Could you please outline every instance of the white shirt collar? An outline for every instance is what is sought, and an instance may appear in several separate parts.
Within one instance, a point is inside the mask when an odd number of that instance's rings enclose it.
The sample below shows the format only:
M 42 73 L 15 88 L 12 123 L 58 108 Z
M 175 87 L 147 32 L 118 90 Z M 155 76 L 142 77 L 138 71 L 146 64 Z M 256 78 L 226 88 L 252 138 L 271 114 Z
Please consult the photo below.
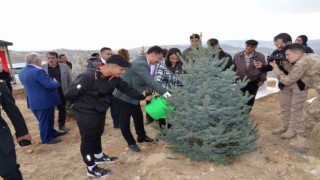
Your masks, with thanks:
M 102 58 L 100 58 L 103 63 L 106 64 L 106 60 L 105 60 Z

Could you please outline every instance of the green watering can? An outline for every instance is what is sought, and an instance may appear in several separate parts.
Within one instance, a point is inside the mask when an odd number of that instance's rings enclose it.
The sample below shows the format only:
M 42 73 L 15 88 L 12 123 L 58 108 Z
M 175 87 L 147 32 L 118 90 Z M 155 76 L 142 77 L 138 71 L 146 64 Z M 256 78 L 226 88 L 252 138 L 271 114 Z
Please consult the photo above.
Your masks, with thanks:
M 166 110 L 174 111 L 174 107 L 168 104 L 168 103 L 163 97 L 159 97 L 154 99 L 149 103 L 149 104 L 145 106 L 145 109 L 148 114 L 154 119 L 156 120 L 163 119 L 167 118 L 167 115 Z

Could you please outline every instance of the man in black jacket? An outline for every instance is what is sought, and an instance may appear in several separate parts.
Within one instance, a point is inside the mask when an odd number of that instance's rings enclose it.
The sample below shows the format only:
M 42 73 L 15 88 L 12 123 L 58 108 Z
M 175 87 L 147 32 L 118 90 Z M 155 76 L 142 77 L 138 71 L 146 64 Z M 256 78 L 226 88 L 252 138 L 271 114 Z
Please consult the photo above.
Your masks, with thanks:
M 103 133 L 105 124 L 106 112 L 109 107 L 110 101 L 110 97 L 115 87 L 116 88 L 131 97 L 138 100 L 142 100 L 147 99 L 144 95 L 132 88 L 124 81 L 119 77 L 124 71 L 126 67 L 130 67 L 131 63 L 119 55 L 113 55 L 106 61 L 106 65 L 102 66 L 97 69 L 93 68 L 87 68 L 85 72 L 81 74 L 73 81 L 68 90 L 66 97 L 72 105 L 73 113 L 74 114 L 80 131 L 81 139 L 81 146 L 80 148 L 83 159 L 87 166 L 87 175 L 94 177 L 103 177 L 110 174 L 111 170 L 100 168 L 96 165 L 104 163 L 110 163 L 116 161 L 118 157 L 110 157 L 102 152 L 101 140 L 101 136 Z M 151 96 L 147 98 L 151 99 Z
M 19 164 L 17 164 L 16 158 L 15 147 L 13 139 L 9 128 L 7 124 L 4 120 L 0 114 L 0 172 L 0 176 L 6 180 L 22 180 L 22 176 L 19 168 Z M 2 107 L 5 111 L 10 119 L 15 129 L 16 133 L 17 140 L 22 147 L 26 143 L 31 144 L 31 137 L 28 131 L 26 124 L 22 115 L 20 111 L 16 105 L 14 99 L 11 94 L 4 81 L 0 79 L 0 103 Z
M 220 51 L 218 55 L 218 59 L 226 58 L 227 59 L 227 63 L 223 70 L 229 69 L 233 63 L 232 58 L 230 54 L 225 52 L 224 51 L 220 46 L 220 45 L 218 39 L 212 38 L 207 41 L 207 45 L 212 47 L 213 49 L 217 47 L 216 46 L 218 46 L 220 47 L 218 47 Z M 216 55 L 214 53 L 213 57 L 214 59 Z

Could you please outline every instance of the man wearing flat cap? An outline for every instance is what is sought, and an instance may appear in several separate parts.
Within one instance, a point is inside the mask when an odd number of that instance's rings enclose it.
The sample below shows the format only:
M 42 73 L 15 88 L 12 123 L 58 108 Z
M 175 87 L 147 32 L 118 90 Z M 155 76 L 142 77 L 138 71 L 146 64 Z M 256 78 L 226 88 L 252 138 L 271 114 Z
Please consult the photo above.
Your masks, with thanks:
M 259 42 L 253 39 L 250 39 L 245 42 L 245 50 L 237 53 L 235 54 L 233 64 L 234 62 L 236 74 L 239 76 L 239 79 L 243 79 L 246 76 L 249 80 L 248 84 L 242 89 L 242 90 L 244 94 L 247 90 L 251 96 L 253 94 L 253 98 L 248 102 L 248 105 L 252 107 L 253 106 L 258 89 L 261 85 L 263 85 L 266 80 L 266 76 L 267 74 L 266 72 L 262 72 L 254 66 L 254 61 L 259 61 L 263 64 L 266 64 L 264 55 L 256 50 L 258 43 Z
M 138 101 L 146 99 L 150 101 L 151 96 L 147 98 L 136 90 L 132 88 L 124 81 L 120 77 L 127 67 L 131 67 L 131 63 L 121 56 L 119 55 L 112 55 L 106 62 L 106 64 L 97 68 L 87 68 L 85 72 L 79 75 L 71 84 L 66 94 L 66 98 L 72 105 L 73 113 L 80 131 L 81 139 L 81 143 L 80 148 L 83 159 L 87 166 L 87 175 L 93 177 L 103 177 L 108 175 L 112 172 L 108 169 L 98 168 L 98 164 L 114 162 L 119 158 L 115 157 L 110 157 L 102 152 L 101 139 L 104 129 L 106 116 L 106 112 L 110 104 L 110 97 L 115 88 L 130 97 Z

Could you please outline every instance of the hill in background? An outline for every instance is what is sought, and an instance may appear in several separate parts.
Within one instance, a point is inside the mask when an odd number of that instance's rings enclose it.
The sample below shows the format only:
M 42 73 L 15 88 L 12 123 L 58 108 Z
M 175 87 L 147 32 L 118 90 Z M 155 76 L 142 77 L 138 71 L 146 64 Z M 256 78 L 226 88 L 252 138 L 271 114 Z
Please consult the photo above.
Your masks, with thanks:
M 81 50 L 61 49 L 55 49 L 49 51 L 55 51 L 59 54 L 66 54 L 71 62 L 75 63 L 81 60 L 86 62 L 87 59 L 90 58 L 90 55 L 95 52 L 99 52 L 99 49 L 95 50 Z M 226 40 L 220 42 L 221 46 L 224 50 L 224 51 L 229 53 L 233 56 L 236 53 L 243 50 L 244 48 L 245 40 Z M 259 45 L 258 46 L 257 51 L 264 53 L 266 55 L 271 54 L 274 49 L 274 46 L 272 41 L 259 41 Z M 11 51 L 10 49 L 10 56 L 12 60 L 12 63 L 20 63 L 24 62 L 24 58 L 25 54 L 29 53 L 31 51 Z M 315 52 L 316 53 L 320 54 L 320 40 L 310 40 L 309 39 L 308 44 Z M 160 45 L 161 47 L 166 48 L 168 49 L 173 47 L 178 48 L 182 51 L 188 47 L 189 47 L 189 44 L 180 44 L 178 45 Z M 135 48 L 129 49 L 130 56 L 133 58 L 137 56 L 140 52 L 142 48 L 143 47 L 139 47 Z M 47 51 L 35 51 L 38 53 L 42 56 L 43 60 L 46 60 L 45 56 L 46 54 L 49 50 Z M 116 53 L 118 49 L 114 49 L 114 53 Z M 146 49 L 150 46 L 146 46 L 144 48 Z M 206 47 L 206 44 L 202 45 Z

